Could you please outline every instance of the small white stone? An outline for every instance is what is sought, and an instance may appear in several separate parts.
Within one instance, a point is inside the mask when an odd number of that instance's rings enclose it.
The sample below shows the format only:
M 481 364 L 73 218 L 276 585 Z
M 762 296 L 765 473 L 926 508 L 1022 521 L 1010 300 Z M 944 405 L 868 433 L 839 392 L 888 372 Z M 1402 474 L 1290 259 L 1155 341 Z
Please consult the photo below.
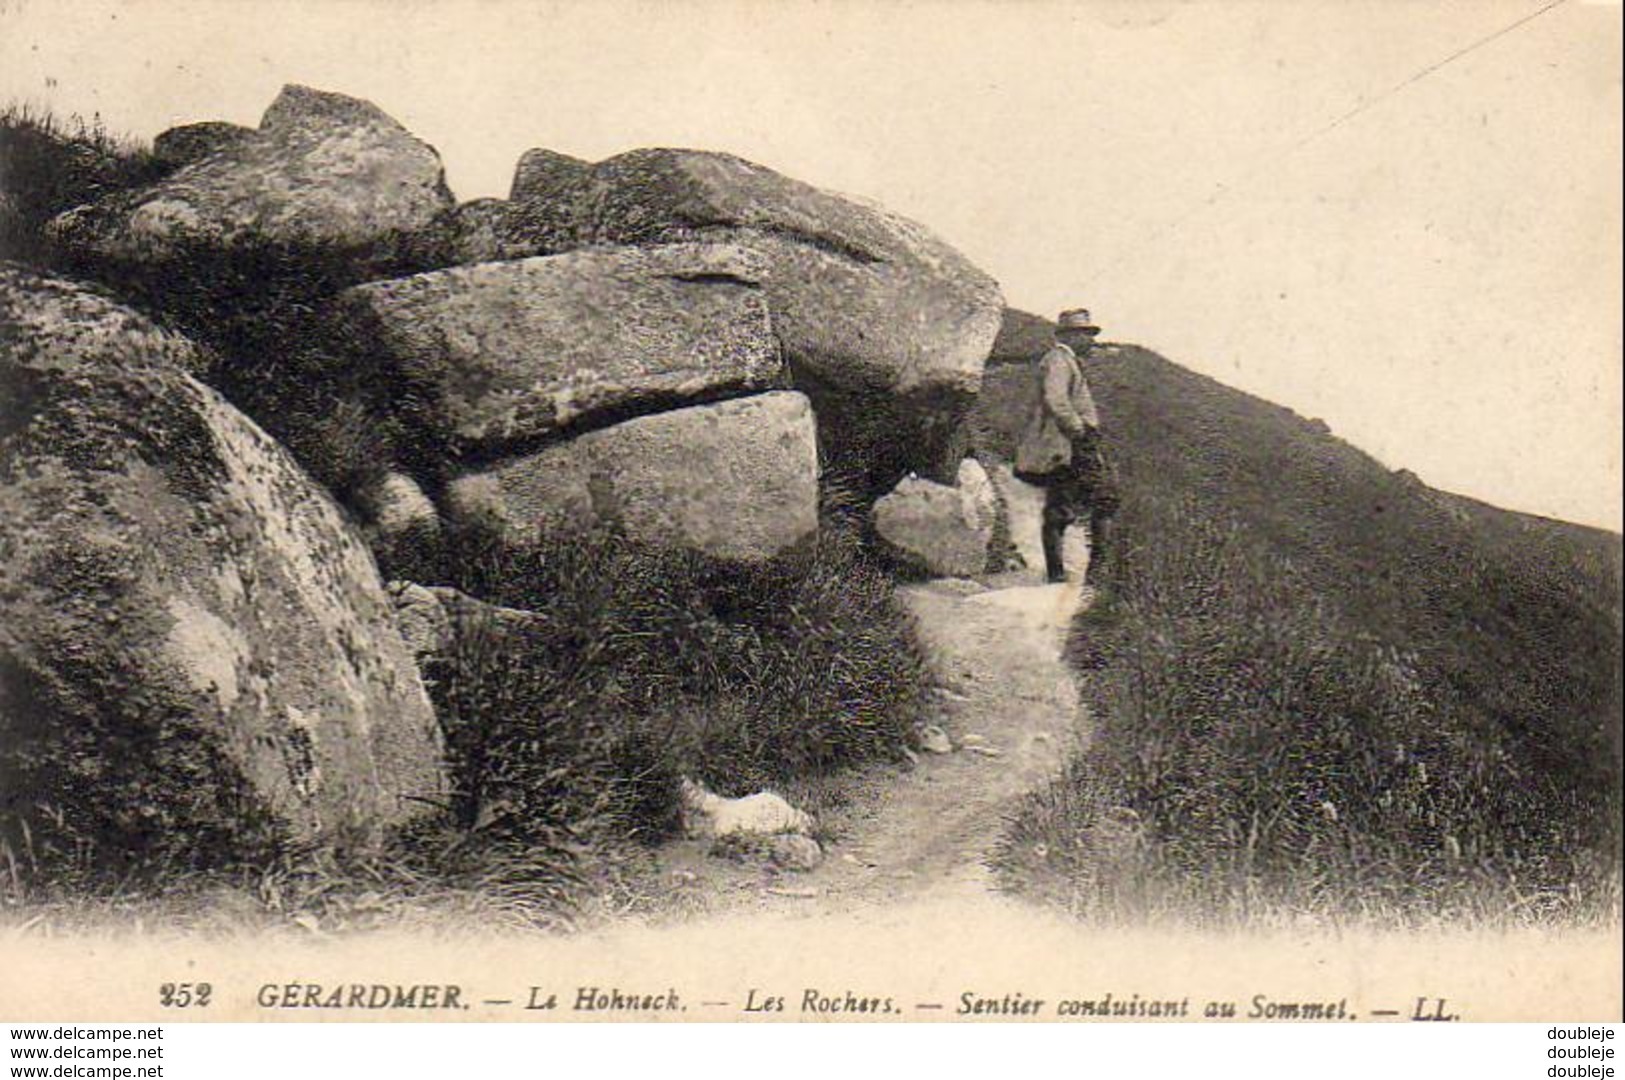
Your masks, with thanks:
M 953 752 L 954 748 L 952 741 L 945 731 L 938 725 L 926 725 L 919 730 L 920 745 L 923 750 L 935 754 L 948 754 Z
M 715 795 L 699 784 L 685 778 L 680 785 L 684 825 L 690 835 L 720 838 L 743 835 L 770 835 L 780 833 L 806 834 L 812 830 L 812 818 L 808 814 L 794 807 L 776 793 L 765 791 L 737 799 L 728 799 Z

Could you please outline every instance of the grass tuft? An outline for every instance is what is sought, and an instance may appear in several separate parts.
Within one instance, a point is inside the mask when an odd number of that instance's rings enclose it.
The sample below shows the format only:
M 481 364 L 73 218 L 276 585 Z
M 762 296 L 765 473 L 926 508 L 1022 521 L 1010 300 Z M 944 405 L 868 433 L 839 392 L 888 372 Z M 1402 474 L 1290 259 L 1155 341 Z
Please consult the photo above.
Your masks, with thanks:
M 70 209 L 158 179 L 165 170 L 147 148 L 134 140 L 109 133 L 98 116 L 61 118 L 40 108 L 14 103 L 0 108 L 0 257 L 38 265 L 47 258 L 42 228 L 51 218 Z

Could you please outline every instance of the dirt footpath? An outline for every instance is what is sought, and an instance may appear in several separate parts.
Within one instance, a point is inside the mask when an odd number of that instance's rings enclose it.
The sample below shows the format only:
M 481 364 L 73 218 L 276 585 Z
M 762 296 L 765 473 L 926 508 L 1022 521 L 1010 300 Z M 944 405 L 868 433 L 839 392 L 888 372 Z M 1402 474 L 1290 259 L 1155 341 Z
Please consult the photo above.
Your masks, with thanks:
M 708 856 L 707 845 L 693 840 L 671 844 L 661 855 L 661 873 L 688 894 L 694 908 L 713 914 L 751 910 L 824 916 L 916 902 L 986 897 L 993 888 L 986 862 L 1017 800 L 1055 773 L 1083 733 L 1076 686 L 1061 657 L 1066 631 L 1090 594 L 1079 584 L 1040 585 L 1037 574 L 1027 571 L 984 582 L 946 580 L 904 587 L 900 595 L 918 621 L 920 639 L 932 667 L 937 720 L 954 748 L 949 753 L 921 753 L 915 767 L 870 767 L 838 780 L 834 808 L 820 815 L 819 833 L 825 844 L 824 864 L 811 871 L 791 874 Z
M 919 622 L 921 639 L 934 669 L 942 725 L 956 749 L 951 754 L 922 754 L 919 767 L 898 777 L 866 817 L 851 824 L 849 836 L 835 846 L 836 861 L 849 867 L 848 853 L 867 864 L 868 874 L 843 885 L 855 903 L 883 903 L 898 899 L 989 891 L 992 882 L 984 861 L 1004 829 L 1006 811 L 1057 771 L 1080 733 L 1076 683 L 1060 659 L 1064 635 L 1082 599 L 1077 585 L 1022 585 L 971 592 L 962 583 L 944 582 L 910 588 L 903 595 Z

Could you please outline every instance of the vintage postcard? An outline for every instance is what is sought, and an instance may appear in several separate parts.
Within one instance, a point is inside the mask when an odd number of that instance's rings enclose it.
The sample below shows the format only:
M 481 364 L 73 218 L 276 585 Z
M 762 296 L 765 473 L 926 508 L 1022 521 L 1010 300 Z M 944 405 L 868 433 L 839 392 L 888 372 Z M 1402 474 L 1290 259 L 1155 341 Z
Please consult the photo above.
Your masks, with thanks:
M 0 0 L 0 1020 L 53 1022 L 262 1021 L 1620 1022 L 1621 1016 L 1620 6 L 1574 0 L 1402 5 L 1161 0 L 830 2 Z

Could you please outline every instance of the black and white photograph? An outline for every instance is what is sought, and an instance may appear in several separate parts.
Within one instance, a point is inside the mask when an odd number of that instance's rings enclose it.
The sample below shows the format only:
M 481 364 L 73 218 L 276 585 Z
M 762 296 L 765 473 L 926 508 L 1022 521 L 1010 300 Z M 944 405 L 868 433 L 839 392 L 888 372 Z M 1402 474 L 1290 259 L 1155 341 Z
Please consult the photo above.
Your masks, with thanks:
M 701 1021 L 1377 1024 L 1621 1023 L 1621 6 L 1592 0 L 1286 4 L 1240 0 L 641 0 L 270 0 L 0 0 L 0 954 L 0 1022 Z

